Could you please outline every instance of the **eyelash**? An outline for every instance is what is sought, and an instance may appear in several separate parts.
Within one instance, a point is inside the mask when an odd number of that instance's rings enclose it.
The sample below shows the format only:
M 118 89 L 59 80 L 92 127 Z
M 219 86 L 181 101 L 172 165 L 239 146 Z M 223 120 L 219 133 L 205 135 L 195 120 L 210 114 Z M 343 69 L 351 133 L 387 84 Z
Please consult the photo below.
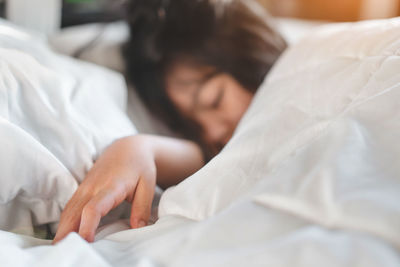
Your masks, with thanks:
M 212 102 L 211 108 L 214 109 L 218 108 L 220 104 L 224 94 L 224 89 L 222 88 L 220 88 L 220 90 L 216 98 L 213 103 Z

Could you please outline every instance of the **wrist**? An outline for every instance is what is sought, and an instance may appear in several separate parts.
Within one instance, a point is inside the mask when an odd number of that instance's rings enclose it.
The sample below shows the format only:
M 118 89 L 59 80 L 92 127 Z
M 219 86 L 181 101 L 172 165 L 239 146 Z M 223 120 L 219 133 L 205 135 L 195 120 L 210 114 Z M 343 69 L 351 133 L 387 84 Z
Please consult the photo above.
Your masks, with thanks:
M 138 134 L 136 135 L 129 136 L 116 140 L 113 144 L 113 146 L 118 146 L 120 150 L 124 151 L 126 153 L 126 157 L 129 161 L 131 166 L 137 168 L 140 166 L 144 169 L 142 171 L 147 173 L 150 172 L 156 177 L 156 166 L 155 161 L 156 159 L 155 148 L 150 135 Z

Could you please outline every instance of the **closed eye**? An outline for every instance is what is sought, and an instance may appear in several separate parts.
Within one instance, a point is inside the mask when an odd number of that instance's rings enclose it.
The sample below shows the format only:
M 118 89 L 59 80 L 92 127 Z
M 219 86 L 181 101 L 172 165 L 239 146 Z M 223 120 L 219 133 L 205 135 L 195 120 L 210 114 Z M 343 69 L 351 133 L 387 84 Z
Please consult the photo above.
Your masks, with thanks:
M 224 91 L 226 91 L 222 88 L 221 87 L 218 93 L 218 94 L 215 99 L 212 103 L 210 107 L 212 109 L 217 109 L 220 105 L 222 101 L 224 95 Z

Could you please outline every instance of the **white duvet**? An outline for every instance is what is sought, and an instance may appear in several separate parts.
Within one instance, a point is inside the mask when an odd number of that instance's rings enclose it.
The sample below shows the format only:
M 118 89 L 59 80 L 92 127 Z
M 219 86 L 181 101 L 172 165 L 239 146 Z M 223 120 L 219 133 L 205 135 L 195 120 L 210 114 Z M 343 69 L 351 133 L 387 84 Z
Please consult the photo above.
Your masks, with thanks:
M 164 194 L 160 204 L 160 220 L 154 225 L 136 230 L 127 230 L 127 224 L 123 221 L 104 227 L 97 236 L 98 242 L 87 244 L 74 233 L 56 246 L 48 246 L 50 242 L 0 231 L 0 266 L 175 266 L 303 266 L 400 267 L 400 112 L 400 18 L 388 20 L 326 26 L 319 29 L 288 50 L 264 82 L 230 142 L 219 155 L 197 173 Z
M 135 129 L 125 114 L 126 98 L 126 89 L 124 80 L 121 75 L 99 67 L 55 54 L 48 47 L 44 41 L 0 20 L 0 171 L 0 229 L 29 234 L 33 234 L 33 226 L 58 221 L 61 210 L 73 193 L 98 154 L 116 138 L 135 133 Z

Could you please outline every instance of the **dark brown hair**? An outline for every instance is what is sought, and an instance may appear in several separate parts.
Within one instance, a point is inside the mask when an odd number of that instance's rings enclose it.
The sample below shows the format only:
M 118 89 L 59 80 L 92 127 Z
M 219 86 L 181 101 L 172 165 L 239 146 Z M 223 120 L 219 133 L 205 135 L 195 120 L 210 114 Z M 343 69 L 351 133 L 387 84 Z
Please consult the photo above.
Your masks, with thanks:
M 194 123 L 184 119 L 177 111 L 167 96 L 164 86 L 164 77 L 166 69 L 179 60 L 188 59 L 198 65 L 215 67 L 216 71 L 231 74 L 245 89 L 255 92 L 262 82 L 272 66 L 286 47 L 286 43 L 281 37 L 271 26 L 270 17 L 256 1 L 250 0 L 130 0 L 128 7 L 128 20 L 130 27 L 130 39 L 124 48 L 124 55 L 127 67 L 126 72 L 128 79 L 135 87 L 139 95 L 150 110 L 158 117 L 165 121 L 169 127 L 180 132 L 186 137 L 192 139 L 200 139 L 195 134 L 199 132 Z

